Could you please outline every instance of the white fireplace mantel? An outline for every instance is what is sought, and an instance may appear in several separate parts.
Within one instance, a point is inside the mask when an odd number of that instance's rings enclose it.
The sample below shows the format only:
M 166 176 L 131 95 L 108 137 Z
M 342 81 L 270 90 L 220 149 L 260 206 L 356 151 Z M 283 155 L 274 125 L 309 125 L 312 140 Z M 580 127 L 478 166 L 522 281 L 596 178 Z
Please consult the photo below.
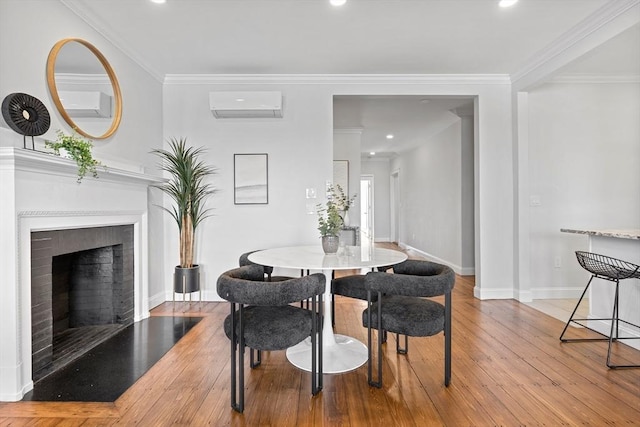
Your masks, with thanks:
M 30 239 L 32 231 L 109 226 L 130 224 L 134 225 L 134 321 L 149 316 L 148 289 L 148 187 L 152 184 L 162 182 L 162 178 L 131 170 L 109 167 L 105 170 L 98 167 L 98 179 L 88 175 L 78 184 L 77 179 L 77 167 L 74 161 L 38 151 L 11 147 L 0 147 L 0 279 L 3 298 L 0 298 L 0 338 L 3 348 L 0 354 L 0 401 L 18 401 L 33 387 L 31 359 L 31 246 Z

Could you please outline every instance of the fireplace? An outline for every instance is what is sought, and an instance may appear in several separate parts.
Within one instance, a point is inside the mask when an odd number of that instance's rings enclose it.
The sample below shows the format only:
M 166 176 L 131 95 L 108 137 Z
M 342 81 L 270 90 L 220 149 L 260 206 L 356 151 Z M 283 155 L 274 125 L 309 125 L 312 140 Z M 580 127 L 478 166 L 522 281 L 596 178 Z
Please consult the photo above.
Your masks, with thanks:
M 0 342 L 3 347 L 0 353 L 0 401 L 18 401 L 33 387 L 34 371 L 53 364 L 54 333 L 85 328 L 94 328 L 98 341 L 115 329 L 148 317 L 150 303 L 157 305 L 166 299 L 163 287 L 162 256 L 163 222 L 165 218 L 158 209 L 150 211 L 147 207 L 160 202 L 148 185 L 163 182 L 161 178 L 147 174 L 142 168 L 121 169 L 110 163 L 108 169 L 99 171 L 99 179 L 90 177 L 77 184 L 77 167 L 73 161 L 35 151 L 3 146 L 14 133 L 5 134 L 0 127 L 0 233 L 3 243 L 0 247 L 0 282 L 4 290 L 0 302 Z M 114 319 L 114 323 L 69 328 L 70 319 L 77 314 L 59 314 L 61 301 L 67 298 L 65 289 L 53 291 L 53 263 L 69 264 L 68 254 L 110 247 L 115 260 L 114 266 L 105 268 L 123 276 L 121 290 L 117 280 L 114 288 L 110 290 L 113 299 L 127 301 L 125 308 L 110 307 L 100 308 L 100 312 Z M 104 228 L 104 241 L 84 233 Z M 76 348 L 73 340 L 62 352 Z M 47 307 L 40 312 L 31 310 L 35 306 L 43 306 Z M 150 239 L 160 242 L 150 250 Z M 57 239 L 59 246 L 54 254 L 53 247 Z M 42 238 L 49 236 L 51 247 Z M 150 296 L 150 282 L 155 285 Z M 118 267 L 121 250 L 122 267 Z M 20 137 L 15 146 L 23 145 Z M 114 238 L 119 233 L 127 238 Z M 97 312 L 93 305 L 89 312 Z M 53 319 L 55 305 L 56 325 Z M 54 261 L 54 256 L 64 256 Z M 37 344 L 42 340 L 48 344 Z
M 133 225 L 31 232 L 31 266 L 32 368 L 34 382 L 62 367 L 133 322 L 134 302 L 133 269 L 134 262 Z

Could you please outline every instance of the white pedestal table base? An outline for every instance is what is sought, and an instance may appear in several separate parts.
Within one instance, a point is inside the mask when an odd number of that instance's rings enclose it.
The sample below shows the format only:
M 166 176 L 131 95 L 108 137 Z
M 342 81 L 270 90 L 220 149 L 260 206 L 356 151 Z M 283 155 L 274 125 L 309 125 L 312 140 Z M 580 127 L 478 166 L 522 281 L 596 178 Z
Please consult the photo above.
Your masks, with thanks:
M 368 358 L 368 354 L 366 345 L 352 337 L 336 334 L 333 335 L 336 344 L 323 345 L 323 374 L 334 374 L 348 372 L 356 369 L 366 363 Z M 306 371 L 311 371 L 311 340 L 308 338 L 302 342 L 286 350 L 287 359 L 295 366 Z

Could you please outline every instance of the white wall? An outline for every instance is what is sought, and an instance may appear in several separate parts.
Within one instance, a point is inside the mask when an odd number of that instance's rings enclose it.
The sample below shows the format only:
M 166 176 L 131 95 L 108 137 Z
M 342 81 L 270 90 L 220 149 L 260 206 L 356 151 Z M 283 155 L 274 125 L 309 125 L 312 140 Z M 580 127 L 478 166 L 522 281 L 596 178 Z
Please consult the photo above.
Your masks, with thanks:
M 252 249 L 299 244 L 319 244 L 316 215 L 306 213 L 305 188 L 317 188 L 320 203 L 325 182 L 332 179 L 333 139 L 333 95 L 454 95 L 477 96 L 482 105 L 476 117 L 480 131 L 476 130 L 477 149 L 484 155 L 475 157 L 476 193 L 481 192 L 481 201 L 476 204 L 475 221 L 483 221 L 477 232 L 483 242 L 482 253 L 476 251 L 477 259 L 486 264 L 476 279 L 476 294 L 480 297 L 512 298 L 512 214 L 510 119 L 510 86 L 506 80 L 498 77 L 478 78 L 477 82 L 450 80 L 424 78 L 409 82 L 403 77 L 387 76 L 379 78 L 333 76 L 174 76 L 166 77 L 164 92 L 164 137 L 185 136 L 195 145 L 204 145 L 209 148 L 207 160 L 220 169 L 213 182 L 222 191 L 211 200 L 215 215 L 202 224 L 197 259 L 203 266 L 204 282 L 204 298 L 214 300 L 218 298 L 215 290 L 217 277 L 224 271 L 236 266 L 240 254 Z M 280 119 L 215 119 L 209 110 L 208 93 L 215 90 L 281 90 L 284 97 L 284 117 Z M 233 204 L 233 153 L 269 153 L 269 205 L 237 206 Z M 165 217 L 165 229 L 168 237 L 164 270 L 165 288 L 170 299 L 170 279 L 177 257 L 175 225 Z M 459 150 L 456 162 L 461 163 Z M 458 205 L 460 188 L 458 175 Z
M 220 191 L 210 201 L 214 216 L 201 223 L 196 260 L 202 267 L 204 297 L 217 300 L 216 279 L 222 272 L 238 266 L 238 257 L 245 252 L 262 248 L 306 244 L 320 244 L 316 215 L 307 213 L 306 188 L 316 188 L 317 198 L 314 203 L 324 203 L 325 182 L 332 179 L 332 100 L 316 87 L 281 85 L 268 90 L 282 90 L 284 98 L 284 117 L 280 119 L 215 119 L 209 108 L 209 92 L 215 90 L 232 90 L 232 86 L 208 84 L 173 84 L 169 82 L 164 89 L 164 132 L 167 137 L 187 137 L 190 144 L 207 147 L 205 160 L 219 169 L 212 182 Z M 268 173 L 269 203 L 262 205 L 234 205 L 233 188 L 233 155 L 243 153 L 268 153 Z M 166 248 L 164 276 L 170 278 L 177 260 L 176 225 L 167 217 L 166 224 L 169 243 Z
M 52 141 L 58 128 L 69 134 L 73 130 L 65 123 L 57 111 L 48 91 L 46 80 L 46 63 L 49 52 L 55 43 L 64 38 L 75 37 L 85 39 L 99 49 L 110 63 L 119 81 L 123 99 L 123 114 L 119 130 L 109 139 L 94 141 L 94 156 L 108 166 L 120 167 L 140 171 L 141 167 L 146 167 L 150 171 L 157 174 L 153 158 L 147 153 L 153 148 L 162 145 L 162 85 L 128 57 L 58 1 L 40 0 L 0 0 L 0 98 L 4 99 L 10 93 L 21 92 L 33 95 L 44 103 L 51 117 L 51 127 L 43 137 Z M 155 212 L 150 212 L 149 222 L 150 234 L 150 296 L 159 293 L 163 284 L 158 272 L 160 259 L 164 244 L 162 230 Z M 6 138 L 1 141 L 16 141 L 13 146 L 22 147 L 21 139 Z M 44 143 L 42 138 L 37 138 L 36 148 L 41 149 Z M 4 120 L 0 118 L 0 126 L 7 127 Z
M 360 205 L 360 193 L 361 161 L 361 132 L 347 131 L 337 129 L 334 130 L 333 155 L 333 160 L 347 160 L 349 163 L 349 171 L 348 182 L 349 186 L 347 196 L 350 198 L 356 196 L 353 206 L 349 210 L 350 225 L 355 226 L 360 226 L 360 214 L 361 210 Z
M 559 232 L 560 228 L 610 228 L 640 228 L 640 108 L 640 83 L 614 84 L 550 83 L 530 92 L 528 97 L 529 111 L 529 150 L 528 175 L 530 196 L 539 199 L 540 206 L 529 206 L 530 237 L 530 284 L 533 298 L 566 297 L 575 295 L 584 288 L 586 277 L 575 259 L 574 250 L 587 250 L 587 237 Z M 560 259 L 560 267 L 553 266 Z
M 456 116 L 450 114 L 453 123 L 443 131 L 427 140 L 417 148 L 401 154 L 393 161 L 392 170 L 401 169 L 401 202 L 403 207 L 400 220 L 401 228 L 400 243 L 419 251 L 431 259 L 445 263 L 460 271 L 462 267 L 462 215 L 461 211 L 462 199 L 462 190 L 461 120 Z
M 472 275 L 475 273 L 475 235 L 474 212 L 474 125 L 473 114 L 458 114 L 461 118 L 461 274 Z
M 378 242 L 389 242 L 391 239 L 390 222 L 390 176 L 391 172 L 390 167 L 390 161 L 387 159 L 371 159 L 361 161 L 361 173 L 373 175 L 374 179 L 374 239 Z

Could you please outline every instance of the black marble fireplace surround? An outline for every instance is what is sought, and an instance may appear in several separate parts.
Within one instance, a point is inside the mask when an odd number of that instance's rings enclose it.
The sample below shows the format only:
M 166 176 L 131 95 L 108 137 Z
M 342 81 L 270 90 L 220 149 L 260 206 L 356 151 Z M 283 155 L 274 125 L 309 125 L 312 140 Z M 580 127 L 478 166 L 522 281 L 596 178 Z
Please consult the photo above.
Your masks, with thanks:
M 134 304 L 134 262 L 133 225 L 34 232 L 31 233 L 31 275 L 32 357 L 33 377 L 35 381 L 62 367 L 133 322 Z

